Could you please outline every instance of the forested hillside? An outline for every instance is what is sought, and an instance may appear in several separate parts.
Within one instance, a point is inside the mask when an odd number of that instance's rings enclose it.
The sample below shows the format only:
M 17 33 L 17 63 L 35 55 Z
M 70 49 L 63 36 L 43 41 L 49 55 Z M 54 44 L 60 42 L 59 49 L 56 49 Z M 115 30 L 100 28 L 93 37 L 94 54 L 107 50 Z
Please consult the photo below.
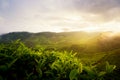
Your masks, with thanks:
M 20 78 L 25 80 L 28 79 L 42 79 L 46 80 L 43 78 L 47 77 L 52 80 L 58 79 L 56 80 L 66 79 L 75 80 L 73 79 L 82 80 L 118 80 L 120 79 L 119 75 L 120 67 L 119 59 L 120 55 L 120 36 L 119 34 L 113 35 L 112 32 L 95 32 L 91 33 L 83 32 L 64 32 L 60 33 L 46 32 L 37 33 L 21 32 L 11 32 L 13 33 L 4 34 L 0 36 L 0 54 L 1 60 L 0 58 L 1 65 L 0 69 L 5 74 L 0 73 L 1 74 L 0 78 L 4 80 L 6 76 L 7 75 L 12 74 L 6 78 L 6 79 L 10 77 L 11 79 Z M 23 72 L 19 71 L 21 72 L 20 73 L 25 73 L 21 76 L 23 77 L 19 76 L 19 73 L 19 72 L 15 72 L 19 69 L 16 69 L 19 64 L 21 70 L 22 69 L 27 69 L 28 68 L 23 67 L 27 62 L 27 67 L 29 67 L 28 70 L 23 70 Z M 75 61 L 71 58 L 74 54 Z M 82 67 L 82 71 L 78 72 L 77 70 L 81 69 Z M 59 61 L 64 58 L 63 62 L 59 62 Z M 25 64 L 20 62 L 26 62 Z M 74 66 L 72 67 L 66 67 L 68 66 Z M 67 64 L 70 62 L 72 64 Z M 65 67 L 62 69 L 63 65 Z M 64 74 L 62 72 L 65 70 Z M 28 66 L 29 65 L 31 65 L 31 67 Z M 107 68 L 109 65 L 109 69 Z M 26 58 L 26 59 L 23 58 L 27 57 Z M 69 58 L 69 59 L 66 58 L 70 57 Z M 46 69 L 43 68 L 47 67 L 46 68 Z M 13 71 L 13 72 L 10 71 L 14 70 Z M 95 73 L 98 72 L 98 74 Z

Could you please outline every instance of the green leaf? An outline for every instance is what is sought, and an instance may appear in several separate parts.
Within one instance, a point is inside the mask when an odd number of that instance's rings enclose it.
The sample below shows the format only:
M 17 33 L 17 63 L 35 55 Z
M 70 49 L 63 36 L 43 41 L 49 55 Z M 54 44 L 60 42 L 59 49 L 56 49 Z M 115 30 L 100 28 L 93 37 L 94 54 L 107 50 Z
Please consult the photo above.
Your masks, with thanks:
M 98 77 L 101 77 L 105 75 L 107 73 L 104 71 L 100 71 L 102 72 L 98 73 Z
M 79 65 L 79 73 L 82 73 L 83 68 L 82 63 L 79 63 L 78 67 Z
M 73 79 L 77 80 L 78 70 L 79 69 L 74 69 L 70 72 L 69 76 L 70 80 L 75 80 Z
M 36 69 L 39 74 L 40 79 L 42 76 L 42 70 L 39 68 Z
M 15 59 L 8 64 L 7 63 L 8 68 L 9 68 L 19 59 L 17 58 Z
M 113 70 L 117 67 L 114 65 L 110 65 L 107 61 L 106 64 L 106 72 L 109 73 L 113 72 Z

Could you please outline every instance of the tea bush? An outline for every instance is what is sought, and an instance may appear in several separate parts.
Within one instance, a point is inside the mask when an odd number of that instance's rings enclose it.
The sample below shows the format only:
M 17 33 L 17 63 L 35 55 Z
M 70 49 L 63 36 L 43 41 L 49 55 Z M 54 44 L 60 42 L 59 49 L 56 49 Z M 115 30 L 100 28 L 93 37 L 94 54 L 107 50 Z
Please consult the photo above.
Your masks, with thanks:
M 91 66 L 83 65 L 79 59 L 74 56 L 76 55 L 71 52 L 69 52 L 69 53 L 65 51 L 63 52 L 52 50 L 47 50 L 43 48 L 31 49 L 27 47 L 22 43 L 19 40 L 17 41 L 6 44 L 1 44 L 0 47 L 0 80 L 104 80 L 107 74 L 108 74 L 112 73 L 115 68 L 115 66 L 113 65 L 109 65 L 109 63 L 107 63 L 105 71 L 98 71 L 95 66 Z

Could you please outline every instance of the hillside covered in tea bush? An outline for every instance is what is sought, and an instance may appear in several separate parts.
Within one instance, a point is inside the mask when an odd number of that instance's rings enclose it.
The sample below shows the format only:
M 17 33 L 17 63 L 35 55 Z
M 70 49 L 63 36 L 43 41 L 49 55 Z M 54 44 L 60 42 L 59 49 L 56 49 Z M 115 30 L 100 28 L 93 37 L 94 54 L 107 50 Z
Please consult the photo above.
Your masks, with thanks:
M 112 36 L 112 32 L 95 32 L 91 33 L 81 32 L 65 32 L 61 33 L 43 32 L 39 33 L 19 32 L 11 32 L 13 33 L 4 34 L 0 36 L 0 79 L 3 80 L 9 79 L 16 80 L 36 80 L 40 79 L 45 80 L 51 79 L 49 80 L 75 80 L 73 79 L 80 80 L 119 80 L 120 78 L 119 76 L 120 72 L 120 62 L 119 64 L 120 58 L 120 44 L 119 39 L 120 41 L 120 36 L 119 34 Z
M 18 41 L 7 44 L 1 44 L 0 47 L 0 80 L 40 80 L 38 79 L 47 80 L 85 80 L 103 80 L 116 79 L 118 78 L 114 77 L 115 72 L 114 71 L 116 67 L 115 65 L 110 65 L 107 61 L 106 64 L 103 68 L 105 69 L 103 70 L 98 70 L 97 65 L 91 66 L 93 65 L 86 65 L 80 61 L 81 60 L 77 58 L 76 59 L 75 54 L 64 51 L 65 52 L 61 52 L 53 50 L 45 50 L 45 48 L 33 49 L 27 47 L 22 43 Z

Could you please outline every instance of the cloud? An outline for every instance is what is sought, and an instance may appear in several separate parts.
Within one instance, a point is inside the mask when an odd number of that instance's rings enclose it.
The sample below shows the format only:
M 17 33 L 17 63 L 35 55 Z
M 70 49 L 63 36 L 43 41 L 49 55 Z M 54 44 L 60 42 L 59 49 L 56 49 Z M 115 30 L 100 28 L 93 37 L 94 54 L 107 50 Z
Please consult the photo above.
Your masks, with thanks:
M 98 19 L 100 17 L 102 17 L 104 21 L 109 21 L 115 19 L 119 17 L 120 19 L 119 15 L 120 11 L 120 7 L 119 3 L 120 5 L 120 0 L 74 0 L 73 3 L 74 10 L 75 8 L 77 11 L 85 13 L 98 15 Z
M 120 7 L 119 3 L 120 5 L 120 0 L 73 0 L 73 4 L 75 4 L 73 6 L 79 10 L 79 9 L 84 11 L 96 13 L 101 13 L 106 12 L 114 8 L 120 8 Z
M 109 26 L 112 25 L 112 26 L 118 22 L 120 22 L 120 0 L 1 0 L 0 3 L 0 22 L 4 21 L 1 19 L 4 19 L 5 20 L 4 27 L 1 28 L 7 31 L 16 31 L 20 30 L 21 31 L 23 30 L 35 32 L 44 31 L 55 31 L 55 30 L 59 31 L 63 30 L 62 31 L 81 30 L 90 29 L 95 30 L 92 28 L 99 29 L 99 28 L 97 27 L 101 27 L 100 29 L 103 30 L 103 28 L 107 30 L 108 30 Z M 112 22 L 114 21 L 116 21 L 112 24 L 109 23 Z M 118 25 L 114 25 L 118 27 L 119 23 Z M 1 23 L 0 26 L 2 26 Z M 110 29 L 112 29 L 111 26 Z
M 8 0 L 1 0 L 0 3 L 0 8 L 3 9 L 9 8 L 9 4 Z
M 0 24 L 4 23 L 4 19 L 1 15 L 0 18 Z

